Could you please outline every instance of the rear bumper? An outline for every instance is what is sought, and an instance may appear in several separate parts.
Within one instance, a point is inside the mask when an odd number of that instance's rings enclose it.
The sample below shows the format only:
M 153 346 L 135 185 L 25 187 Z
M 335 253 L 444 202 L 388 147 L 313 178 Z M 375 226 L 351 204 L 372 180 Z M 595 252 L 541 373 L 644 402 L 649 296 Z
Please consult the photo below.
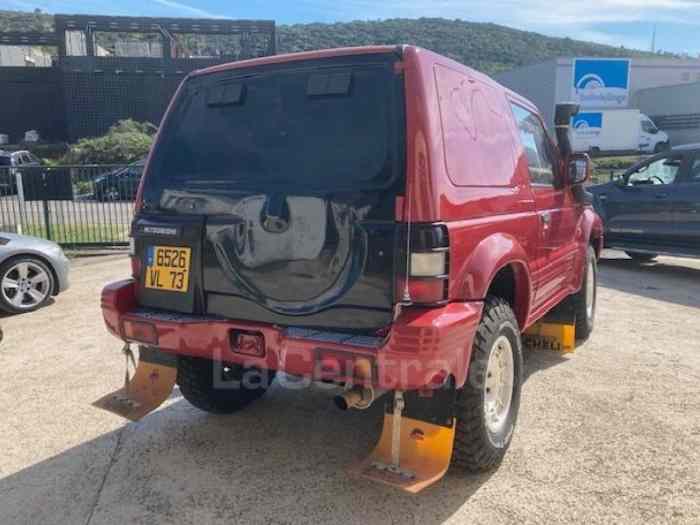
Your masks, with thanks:
M 126 340 L 123 328 L 126 321 L 147 322 L 155 327 L 158 341 L 152 344 L 164 352 L 283 371 L 289 374 L 319 380 L 352 381 L 354 359 L 367 358 L 373 366 L 373 386 L 384 389 L 417 389 L 439 384 L 450 374 L 460 387 L 466 379 L 473 338 L 480 320 L 483 306 L 482 302 L 451 303 L 441 308 L 408 308 L 397 318 L 386 338 L 361 337 L 305 329 L 143 309 L 138 307 L 135 300 L 135 284 L 132 279 L 109 284 L 103 289 L 101 302 L 103 315 L 108 330 L 118 338 Z M 263 356 L 251 356 L 234 351 L 230 336 L 237 331 L 256 332 L 264 337 L 265 351 Z

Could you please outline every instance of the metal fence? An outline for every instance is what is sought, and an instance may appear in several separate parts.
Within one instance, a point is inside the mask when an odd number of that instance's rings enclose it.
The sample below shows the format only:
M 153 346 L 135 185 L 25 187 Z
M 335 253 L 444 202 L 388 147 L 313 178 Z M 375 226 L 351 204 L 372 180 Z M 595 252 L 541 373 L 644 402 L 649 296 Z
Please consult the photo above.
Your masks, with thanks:
M 53 240 L 66 247 L 98 247 L 127 245 L 135 197 L 142 169 L 139 165 L 92 165 L 88 166 L 26 167 L 0 167 L 0 231 L 26 234 Z
M 13 232 L 40 237 L 55 241 L 66 247 L 89 247 L 126 246 L 133 217 L 134 200 L 143 169 L 140 164 L 125 165 L 107 165 L 12 167 L 0 166 L 0 232 Z M 607 182 L 622 174 L 625 170 L 601 170 L 595 174 L 593 183 Z

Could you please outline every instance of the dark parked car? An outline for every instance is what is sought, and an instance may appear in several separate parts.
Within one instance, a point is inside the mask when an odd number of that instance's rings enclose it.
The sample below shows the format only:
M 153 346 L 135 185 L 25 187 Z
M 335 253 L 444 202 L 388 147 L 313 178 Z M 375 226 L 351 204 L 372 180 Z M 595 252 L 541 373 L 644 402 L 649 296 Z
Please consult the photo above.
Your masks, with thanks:
M 41 160 L 30 152 L 25 150 L 11 152 L 7 151 L 0 151 L 0 195 L 12 195 L 17 193 L 17 188 L 16 175 L 20 170 L 18 168 L 26 167 L 33 168 L 41 166 Z
M 94 194 L 97 199 L 101 201 L 109 201 L 134 200 L 135 198 L 143 170 L 145 159 L 141 159 L 126 167 L 118 169 L 96 178 L 94 182 Z
M 605 224 L 605 246 L 623 250 L 632 258 L 644 262 L 651 261 L 659 254 L 700 257 L 700 143 L 677 147 L 649 158 L 632 167 L 619 179 L 606 184 L 590 187 L 589 191 L 594 194 L 594 205 Z

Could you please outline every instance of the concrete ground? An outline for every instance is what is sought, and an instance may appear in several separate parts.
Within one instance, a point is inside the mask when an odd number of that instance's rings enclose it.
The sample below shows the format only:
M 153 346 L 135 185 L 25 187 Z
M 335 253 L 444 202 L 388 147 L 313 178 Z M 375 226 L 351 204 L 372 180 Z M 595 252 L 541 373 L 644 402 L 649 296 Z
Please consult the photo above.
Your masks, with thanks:
M 123 256 L 78 260 L 74 266 L 72 289 L 39 312 L 1 319 L 6 336 L 0 348 L 0 510 L 1 524 L 246 523 L 528 523 L 585 521 L 591 523 L 700 523 L 700 261 L 661 258 L 657 265 L 640 266 L 623 257 L 608 253 L 600 265 L 601 279 L 597 325 L 593 338 L 570 356 L 541 351 L 526 354 L 527 377 L 516 435 L 502 467 L 492 474 L 472 476 L 450 473 L 444 480 L 415 497 L 347 476 L 344 469 L 367 453 L 378 435 L 381 411 L 339 413 L 331 404 L 332 393 L 319 389 L 291 391 L 274 386 L 262 401 L 233 416 L 213 416 L 197 411 L 176 393 L 160 410 L 133 424 L 91 406 L 91 402 L 121 385 L 124 365 L 119 343 L 103 329 L 99 308 L 99 292 L 105 282 L 128 274 L 128 262 Z

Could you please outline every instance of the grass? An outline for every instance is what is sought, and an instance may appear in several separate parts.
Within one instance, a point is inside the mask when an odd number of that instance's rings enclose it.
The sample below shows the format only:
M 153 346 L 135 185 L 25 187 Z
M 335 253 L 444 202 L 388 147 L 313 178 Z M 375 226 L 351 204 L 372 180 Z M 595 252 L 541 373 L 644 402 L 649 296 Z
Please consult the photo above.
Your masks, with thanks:
M 597 169 L 626 169 L 638 162 L 645 157 L 638 155 L 632 155 L 630 156 L 613 156 L 593 158 L 593 162 Z
M 592 183 L 605 183 L 611 181 L 611 174 L 619 175 L 642 159 L 644 157 L 637 155 L 625 156 L 601 157 L 592 159 L 593 168 Z
M 50 228 L 51 232 L 50 239 L 60 244 L 85 243 L 111 243 L 128 242 L 129 228 L 129 224 L 99 224 L 95 225 L 69 224 L 51 224 Z M 47 238 L 45 225 L 41 224 L 28 224 L 23 226 L 22 230 L 23 234 L 44 238 Z

